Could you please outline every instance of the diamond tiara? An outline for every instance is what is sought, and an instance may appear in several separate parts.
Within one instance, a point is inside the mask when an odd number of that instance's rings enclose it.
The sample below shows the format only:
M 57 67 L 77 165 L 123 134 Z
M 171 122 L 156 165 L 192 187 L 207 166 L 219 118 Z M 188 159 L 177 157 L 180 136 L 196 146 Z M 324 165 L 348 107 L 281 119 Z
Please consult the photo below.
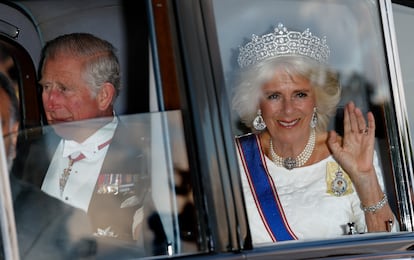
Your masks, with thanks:
M 238 65 L 242 68 L 252 65 L 271 57 L 294 55 L 300 55 L 309 57 L 321 63 L 326 63 L 330 53 L 329 47 L 326 43 L 326 37 L 320 38 L 313 36 L 308 27 L 304 32 L 292 31 L 288 31 L 286 27 L 280 22 L 277 27 L 275 27 L 273 32 L 260 36 L 253 34 L 252 36 L 252 40 L 245 45 L 239 48 Z

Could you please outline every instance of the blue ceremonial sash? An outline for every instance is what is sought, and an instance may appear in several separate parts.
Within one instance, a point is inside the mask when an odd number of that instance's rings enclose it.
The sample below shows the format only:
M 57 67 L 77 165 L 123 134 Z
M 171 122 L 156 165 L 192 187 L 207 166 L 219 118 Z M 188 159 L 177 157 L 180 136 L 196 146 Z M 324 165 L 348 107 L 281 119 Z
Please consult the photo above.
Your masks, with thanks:
M 273 241 L 278 241 L 293 240 L 297 239 L 293 232 L 290 228 L 288 224 L 281 205 L 274 185 L 267 172 L 267 168 L 265 167 L 263 155 L 258 144 L 259 141 L 255 134 L 248 134 L 240 137 L 236 139 L 239 152 L 245 168 L 246 175 L 248 179 L 260 214 L 268 232 Z

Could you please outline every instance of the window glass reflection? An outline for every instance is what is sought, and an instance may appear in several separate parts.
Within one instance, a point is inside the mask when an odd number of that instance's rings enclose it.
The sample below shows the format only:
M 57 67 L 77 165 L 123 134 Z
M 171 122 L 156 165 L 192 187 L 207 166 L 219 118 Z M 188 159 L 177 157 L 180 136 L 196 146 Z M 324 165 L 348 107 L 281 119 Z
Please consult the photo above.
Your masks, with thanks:
M 89 172 L 83 172 L 82 168 L 73 163 L 65 188 L 78 189 L 76 200 L 68 198 L 66 203 L 85 212 L 91 221 L 91 241 L 98 243 L 98 254 L 110 254 L 135 257 L 167 254 L 174 255 L 185 253 L 194 253 L 198 251 L 196 242 L 198 234 L 190 173 L 180 111 L 171 111 L 162 113 L 152 113 L 123 116 L 118 117 L 119 122 L 125 126 L 125 132 L 119 141 L 122 145 L 127 142 L 128 146 L 120 145 L 113 148 L 110 163 L 103 165 L 98 176 L 98 182 L 90 198 L 85 196 L 77 178 L 88 178 Z M 21 146 L 17 154 L 21 154 L 15 161 L 14 171 L 16 176 L 41 188 L 44 174 L 37 168 L 44 156 L 52 156 L 55 150 L 49 150 L 57 140 L 53 128 L 49 126 L 42 129 L 43 135 L 30 136 L 31 130 L 20 134 L 25 136 L 29 135 L 28 142 Z M 96 119 L 59 126 L 71 131 L 78 131 L 97 123 Z M 65 194 L 59 192 L 60 179 L 50 179 L 49 184 L 54 185 L 57 192 L 51 195 L 63 201 L 66 200 Z M 115 230 L 123 230 L 131 236 L 134 240 L 129 240 Z M 112 166 L 122 164 L 125 171 L 113 170 Z M 84 207 L 75 201 L 85 201 L 90 200 L 89 206 Z M 139 149 L 128 149 L 132 144 Z M 33 200 L 33 206 L 42 202 Z M 26 216 L 23 209 L 18 209 L 23 211 L 22 216 Z M 30 225 L 31 219 L 26 219 Z M 75 229 L 68 227 L 71 231 Z
M 330 52 L 327 64 L 336 76 L 340 87 L 341 97 L 334 110 L 327 130 L 335 130 L 342 136 L 349 134 L 344 127 L 344 115 L 356 107 L 360 108 L 365 118 L 359 122 L 360 128 L 354 125 L 355 131 L 363 134 L 367 125 L 369 135 L 373 138 L 374 162 L 381 188 L 387 196 L 383 196 L 381 191 L 376 196 L 376 200 L 368 204 L 386 206 L 388 212 L 381 221 L 381 230 L 388 230 L 388 218 L 398 226 L 398 208 L 395 202 L 395 191 L 389 146 L 386 117 L 391 103 L 390 84 L 378 2 L 368 1 L 275 1 L 265 0 L 257 2 L 228 0 L 230 1 L 214 1 L 214 6 L 220 51 L 228 93 L 234 93 L 244 83 L 252 91 L 254 86 L 263 84 L 265 92 L 263 97 L 253 91 L 249 92 L 250 103 L 241 104 L 247 96 L 240 96 L 240 92 L 236 93 L 236 104 L 233 108 L 235 135 L 264 131 L 253 127 L 271 122 L 267 129 L 274 129 L 274 135 L 263 135 L 255 142 L 260 143 L 259 149 L 268 156 L 261 158 L 265 169 L 280 157 L 277 153 L 285 153 L 289 160 L 282 159 L 280 164 L 286 168 L 288 172 L 295 172 L 298 165 L 306 164 L 307 160 L 316 160 L 314 154 L 309 158 L 301 153 L 309 154 L 312 149 L 307 147 L 313 143 L 303 136 L 312 136 L 307 132 L 293 138 L 296 125 L 307 124 L 313 121 L 312 112 L 307 112 L 303 104 L 299 114 L 298 104 L 308 97 L 313 98 L 314 93 L 303 88 L 291 94 L 275 88 L 282 81 L 285 87 L 299 84 L 303 79 L 316 71 L 321 71 L 319 65 L 314 65 L 315 69 L 305 70 L 302 61 L 283 60 L 279 63 L 288 66 L 285 74 L 281 68 L 277 77 L 272 77 L 271 62 L 261 65 L 257 65 L 250 78 L 246 77 L 240 83 L 239 72 L 250 72 L 243 63 L 241 70 L 239 53 L 244 51 L 243 58 L 250 59 L 255 67 L 255 61 L 261 61 L 275 45 L 280 44 L 280 51 L 286 53 L 295 45 L 282 35 L 295 31 L 299 34 L 309 29 L 312 36 L 316 36 L 315 45 L 321 45 L 323 37 L 326 37 Z M 301 224 L 310 221 L 308 231 L 298 231 L 297 226 L 293 220 L 289 221 L 289 214 L 295 213 L 295 200 L 282 200 L 279 204 L 291 206 L 284 212 L 280 211 L 281 222 L 288 221 L 286 235 L 296 230 L 301 238 L 316 238 L 319 233 L 305 235 L 316 224 L 306 216 Z M 284 194 L 287 190 L 281 190 L 290 182 L 305 195 L 307 190 L 301 186 L 304 177 L 295 181 L 293 176 L 284 178 L 270 174 L 269 182 L 275 181 L 278 188 L 272 188 L 274 193 Z M 346 217 L 337 227 L 340 231 L 336 235 L 347 234 L 348 223 L 355 222 L 357 219 L 345 213 Z M 317 100 L 316 118 L 324 120 L 323 113 L 330 114 L 326 106 L 320 107 Z M 324 175 L 317 179 L 327 183 L 319 187 L 329 186 L 335 190 L 340 182 L 336 181 L 336 185 L 330 186 L 329 178 Z M 312 204 L 312 196 L 305 196 L 300 200 L 304 209 Z M 254 106 L 257 99 L 264 100 L 259 107 L 249 109 L 255 113 L 249 116 L 248 106 Z M 304 138 L 303 143 L 292 147 L 303 147 L 289 149 L 288 143 L 295 142 Z M 371 115 L 375 118 L 375 131 L 369 133 Z M 239 166 L 241 170 L 249 167 L 246 157 Z M 362 208 L 357 200 L 351 203 L 357 212 Z M 366 214 L 361 211 L 360 220 L 369 221 Z M 297 49 L 306 48 L 306 42 L 300 42 Z M 322 47 L 308 52 L 314 54 L 322 51 Z M 252 194 L 253 201 L 258 202 L 259 194 Z M 282 107 L 296 112 L 285 112 L 282 118 Z M 262 207 L 261 219 L 266 215 L 267 209 Z M 344 172 L 352 173 L 353 170 L 345 166 Z M 270 148 L 277 156 L 267 155 Z M 252 234 L 258 229 L 251 223 Z M 250 186 L 255 181 L 246 177 Z M 241 142 L 238 151 L 245 151 Z M 319 192 L 327 195 L 330 189 Z M 319 78 L 330 78 L 327 73 Z M 249 57 L 256 51 L 258 57 Z M 284 134 L 285 127 L 292 132 Z M 287 25 L 287 30 L 277 24 Z M 281 241 L 276 235 L 273 241 Z M 245 127 L 241 123 L 247 124 L 252 130 Z M 321 100 L 319 91 L 316 99 Z M 266 34 L 269 38 L 260 38 Z M 279 55 L 272 53 L 268 57 Z M 310 79 L 311 85 L 316 84 Z M 323 226 L 327 221 L 321 221 Z M 234 15 L 227 15 L 231 11 Z M 318 154 L 322 150 L 317 148 Z M 300 122 L 295 120 L 300 117 Z M 389 212 L 394 211 L 394 216 Z M 266 226 L 270 228 L 269 222 Z

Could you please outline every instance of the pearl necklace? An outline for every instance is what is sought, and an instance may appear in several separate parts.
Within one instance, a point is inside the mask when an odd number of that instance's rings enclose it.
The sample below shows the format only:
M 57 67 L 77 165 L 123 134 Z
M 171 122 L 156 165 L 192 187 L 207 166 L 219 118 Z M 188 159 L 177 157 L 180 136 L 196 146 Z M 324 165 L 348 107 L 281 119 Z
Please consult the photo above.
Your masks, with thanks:
M 315 146 L 315 142 L 316 138 L 315 129 L 312 129 L 311 132 L 308 142 L 305 147 L 303 151 L 295 158 L 290 157 L 284 158 L 281 157 L 275 153 L 273 146 L 272 138 L 270 138 L 270 152 L 272 159 L 273 162 L 278 166 L 282 166 L 289 170 L 293 169 L 294 168 L 303 166 L 308 160 L 312 154 L 313 151 Z

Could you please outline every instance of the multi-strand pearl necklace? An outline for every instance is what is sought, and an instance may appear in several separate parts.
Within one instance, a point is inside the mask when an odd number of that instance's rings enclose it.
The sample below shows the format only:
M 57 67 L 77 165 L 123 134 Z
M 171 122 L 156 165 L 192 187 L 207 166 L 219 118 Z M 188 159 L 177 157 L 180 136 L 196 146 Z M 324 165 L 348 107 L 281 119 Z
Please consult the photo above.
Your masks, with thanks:
M 295 158 L 290 157 L 284 158 L 283 158 L 276 154 L 273 148 L 273 145 L 272 138 L 270 138 L 270 152 L 272 161 L 278 166 L 282 166 L 289 170 L 293 169 L 294 168 L 303 166 L 308 160 L 312 154 L 315 144 L 316 137 L 315 128 L 314 130 L 312 127 L 310 136 L 308 142 L 305 147 L 303 151 Z

